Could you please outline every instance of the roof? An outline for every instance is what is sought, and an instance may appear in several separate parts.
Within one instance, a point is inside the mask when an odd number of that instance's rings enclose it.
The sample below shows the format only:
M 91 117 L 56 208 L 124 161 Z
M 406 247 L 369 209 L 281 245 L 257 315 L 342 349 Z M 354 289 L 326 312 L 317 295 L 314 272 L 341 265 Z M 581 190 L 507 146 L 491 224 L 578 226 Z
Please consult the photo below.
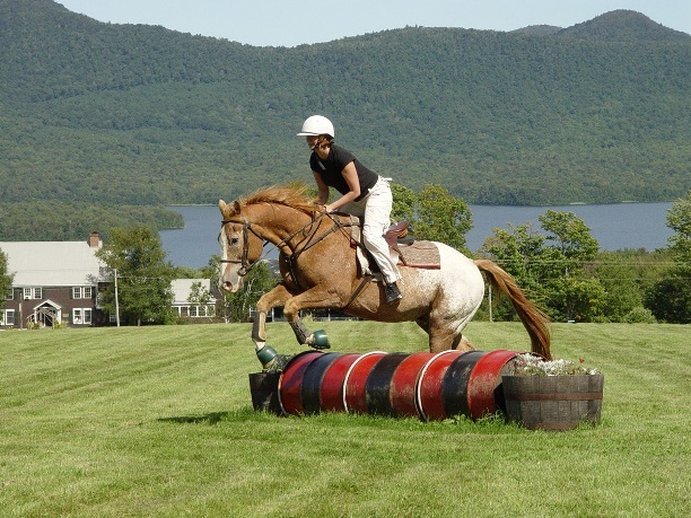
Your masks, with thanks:
M 193 284 L 200 283 L 202 287 L 211 292 L 211 283 L 210 279 L 197 278 L 199 279 L 175 279 L 171 281 L 171 286 L 174 298 L 173 305 L 185 305 L 189 304 L 189 298 Z M 212 294 L 210 298 L 210 303 L 214 303 L 215 299 Z
M 74 286 L 93 285 L 97 282 L 104 280 L 99 269 L 106 265 L 96 258 L 95 253 L 99 248 L 95 247 L 90 247 L 87 241 L 40 241 L 0 242 L 0 248 L 7 256 L 8 273 L 14 274 L 13 287 L 29 287 Z

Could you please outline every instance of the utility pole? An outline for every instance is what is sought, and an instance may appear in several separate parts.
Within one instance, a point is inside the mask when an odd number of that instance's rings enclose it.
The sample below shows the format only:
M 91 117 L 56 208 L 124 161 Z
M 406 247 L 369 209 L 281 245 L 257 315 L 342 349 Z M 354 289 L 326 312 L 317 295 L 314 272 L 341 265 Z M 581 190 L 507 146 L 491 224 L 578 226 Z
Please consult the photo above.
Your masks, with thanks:
M 118 292 L 118 276 L 117 269 L 114 269 L 114 291 L 115 297 L 116 319 L 116 327 L 120 327 L 119 303 Z
M 492 307 L 492 283 L 489 283 L 488 286 L 489 286 L 488 297 L 489 319 L 489 322 L 493 322 Z

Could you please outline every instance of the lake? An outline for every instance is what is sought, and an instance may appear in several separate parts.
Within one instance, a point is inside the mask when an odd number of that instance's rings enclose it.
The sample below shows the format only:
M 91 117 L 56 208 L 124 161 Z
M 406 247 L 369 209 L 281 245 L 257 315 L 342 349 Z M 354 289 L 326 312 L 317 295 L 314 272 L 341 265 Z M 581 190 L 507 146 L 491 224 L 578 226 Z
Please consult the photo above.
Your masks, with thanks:
M 493 234 L 492 229 L 497 227 L 507 229 L 511 225 L 515 226 L 530 223 L 534 229 L 539 230 L 538 216 L 544 214 L 548 209 L 572 212 L 585 222 L 602 250 L 639 249 L 653 250 L 667 246 L 667 240 L 673 233 L 666 225 L 666 218 L 671 202 L 657 203 L 632 203 L 597 205 L 576 205 L 541 207 L 522 207 L 470 205 L 474 227 L 467 235 L 468 249 L 477 250 L 486 238 Z M 182 229 L 164 230 L 160 232 L 161 241 L 169 260 L 176 266 L 200 267 L 207 265 L 211 255 L 220 253 L 217 238 L 220 226 L 220 214 L 216 206 L 174 206 L 169 208 L 183 215 L 186 226 Z

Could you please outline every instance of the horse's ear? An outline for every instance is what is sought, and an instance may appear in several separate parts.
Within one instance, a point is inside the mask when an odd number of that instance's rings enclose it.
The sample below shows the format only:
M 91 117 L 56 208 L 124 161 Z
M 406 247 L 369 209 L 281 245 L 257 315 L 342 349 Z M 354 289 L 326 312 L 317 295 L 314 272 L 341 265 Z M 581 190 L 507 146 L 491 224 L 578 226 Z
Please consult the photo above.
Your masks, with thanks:
M 242 208 L 242 207 L 239 201 L 237 199 L 233 204 L 233 209 L 236 214 L 239 214 Z
M 225 210 L 227 206 L 226 202 L 222 199 L 219 199 L 218 203 L 218 207 L 221 213 L 221 214 L 225 214 Z

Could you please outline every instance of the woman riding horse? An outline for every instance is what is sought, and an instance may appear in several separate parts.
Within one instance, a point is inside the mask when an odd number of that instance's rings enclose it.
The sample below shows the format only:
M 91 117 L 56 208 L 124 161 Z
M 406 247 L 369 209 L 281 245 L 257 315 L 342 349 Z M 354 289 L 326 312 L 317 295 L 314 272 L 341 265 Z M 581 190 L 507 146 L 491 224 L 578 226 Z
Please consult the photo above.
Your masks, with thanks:
M 376 262 L 384 278 L 386 303 L 391 304 L 401 299 L 402 295 L 397 284 L 401 276 L 389 253 L 389 247 L 383 236 L 390 224 L 390 215 L 392 208 L 392 194 L 389 184 L 390 179 L 385 179 L 364 166 L 352 153 L 341 147 L 334 144 L 334 127 L 330 120 L 320 115 L 313 115 L 306 119 L 298 136 L 304 136 L 312 153 L 310 157 L 310 164 L 319 192 L 318 202 L 326 212 L 341 212 L 353 215 L 363 219 L 362 230 L 363 243 Z M 341 197 L 328 204 L 330 186 L 341 193 Z

